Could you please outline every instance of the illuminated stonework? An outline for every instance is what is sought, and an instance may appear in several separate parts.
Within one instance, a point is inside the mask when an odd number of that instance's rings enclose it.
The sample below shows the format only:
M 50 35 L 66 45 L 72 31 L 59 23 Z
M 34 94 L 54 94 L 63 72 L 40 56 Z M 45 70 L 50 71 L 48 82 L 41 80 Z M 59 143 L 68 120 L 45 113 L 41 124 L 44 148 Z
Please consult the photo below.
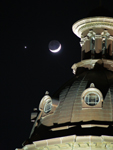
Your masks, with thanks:
M 98 27 L 100 30 L 98 33 L 101 33 L 102 30 L 106 29 L 110 30 L 112 35 L 113 35 L 113 18 L 107 17 L 90 17 L 92 18 L 88 18 L 80 20 L 73 25 L 72 29 L 75 34 L 80 38 L 81 38 L 82 33 L 83 35 L 88 34 L 89 30 L 93 29 L 95 33 L 96 32 Z
M 95 60 L 91 59 L 87 59 L 89 60 L 83 60 L 80 62 L 73 64 L 73 66 L 71 67 L 73 71 L 73 74 L 76 74 L 77 68 L 84 67 L 84 68 L 88 68 L 89 70 L 93 69 L 96 63 L 101 64 L 103 64 L 103 68 L 104 67 L 109 70 L 112 71 L 113 71 L 113 61 L 112 60 L 102 59 L 93 59 Z
M 90 88 L 88 88 L 84 91 L 83 92 L 81 96 L 82 104 L 82 106 L 83 110 L 85 108 L 92 108 L 90 109 L 94 108 L 94 109 L 98 108 L 102 108 L 103 97 L 101 91 L 98 89 L 94 87 L 91 87 L 92 83 L 94 85 L 92 82 L 90 85 Z
M 58 101 L 54 99 L 53 99 L 47 94 L 50 94 L 46 92 L 46 95 L 42 98 L 40 103 L 39 106 L 39 111 L 43 112 L 42 113 L 42 117 L 46 116 L 47 115 L 49 114 L 47 113 L 53 113 L 57 107 L 58 105 Z
M 41 141 L 36 141 L 32 143 L 34 144 L 27 145 L 21 149 L 15 149 L 18 150 L 113 150 L 113 136 L 79 136 L 73 135 L 71 136 L 67 136 L 59 138 L 55 138 Z
M 91 59 L 89 58 L 96 59 L 100 57 L 100 55 L 98 54 L 102 53 L 101 56 L 101 58 L 104 58 L 109 59 L 109 57 L 112 57 L 113 53 L 113 19 L 108 17 L 93 17 L 89 18 L 83 19 L 75 23 L 72 28 L 73 32 L 79 37 L 81 38 L 80 44 L 82 48 L 82 59 Z M 90 56 L 86 53 L 91 52 Z
M 53 96 L 49 96 L 47 91 L 41 100 L 39 106 L 39 112 L 38 116 L 36 113 L 30 118 L 35 121 L 28 140 L 25 141 L 22 149 L 16 149 L 19 150 L 113 150 L 113 93 L 113 19 L 108 17 L 91 17 L 89 18 L 83 19 L 75 23 L 72 28 L 74 33 L 81 39 L 80 44 L 82 48 L 81 53 L 81 57 L 82 61 L 76 63 L 72 66 L 74 77 L 70 80 L 57 91 Z

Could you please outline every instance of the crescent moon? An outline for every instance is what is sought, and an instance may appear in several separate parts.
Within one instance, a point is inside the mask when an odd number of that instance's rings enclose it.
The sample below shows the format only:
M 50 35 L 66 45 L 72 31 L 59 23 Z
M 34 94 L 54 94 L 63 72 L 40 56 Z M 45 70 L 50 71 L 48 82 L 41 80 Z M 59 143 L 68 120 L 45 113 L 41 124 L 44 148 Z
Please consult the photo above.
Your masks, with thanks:
M 59 49 L 51 50 L 53 49 L 48 49 L 52 52 L 55 53 L 59 52 L 61 48 L 61 43 L 58 48 Z

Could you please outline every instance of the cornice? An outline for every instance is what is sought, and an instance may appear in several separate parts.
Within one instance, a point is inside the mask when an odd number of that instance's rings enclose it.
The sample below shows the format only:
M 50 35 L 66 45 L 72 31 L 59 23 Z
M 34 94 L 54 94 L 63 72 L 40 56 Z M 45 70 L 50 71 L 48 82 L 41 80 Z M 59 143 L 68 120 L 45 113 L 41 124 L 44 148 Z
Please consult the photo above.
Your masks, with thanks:
M 86 30 L 89 30 L 93 28 L 97 28 L 112 29 L 113 31 L 113 19 L 109 17 L 91 17 L 93 18 L 88 18 L 80 20 L 75 23 L 74 24 L 72 27 L 73 32 L 80 38 L 81 38 L 81 34 Z
M 82 136 L 70 135 L 72 136 L 68 136 L 56 138 L 33 142 L 33 144 L 30 144 L 25 146 L 21 149 L 15 149 L 18 150 L 65 150 L 63 149 L 67 150 L 71 150 L 73 149 L 80 150 L 84 149 L 85 150 L 102 150 L 107 149 L 112 150 L 113 148 L 113 136 L 103 136 L 105 135 L 99 136 Z
M 70 68 L 73 69 L 73 73 L 76 74 L 77 68 L 82 67 L 90 69 L 89 70 L 94 68 L 94 67 L 96 63 L 103 64 L 103 66 L 107 69 L 111 71 L 113 71 L 113 60 L 101 59 L 86 59 L 88 60 L 83 60 L 80 62 L 73 64 L 74 65 Z

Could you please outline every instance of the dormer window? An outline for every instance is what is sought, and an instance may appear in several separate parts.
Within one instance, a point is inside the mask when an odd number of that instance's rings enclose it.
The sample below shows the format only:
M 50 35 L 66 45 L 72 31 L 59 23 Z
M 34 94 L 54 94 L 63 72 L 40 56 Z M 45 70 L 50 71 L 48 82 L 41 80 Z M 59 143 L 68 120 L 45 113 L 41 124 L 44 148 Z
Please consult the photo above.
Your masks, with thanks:
M 98 94 L 94 92 L 89 92 L 85 97 L 85 103 L 90 106 L 94 106 L 98 104 L 100 100 L 100 98 Z
M 45 95 L 41 100 L 40 104 L 39 105 L 39 111 L 43 112 L 42 113 L 42 117 L 44 117 L 45 116 L 53 113 L 57 107 L 59 103 L 59 101 L 55 99 L 51 98 L 48 94 L 50 93 L 47 91 L 46 91 Z
M 49 94 L 47 90 L 45 94 L 45 95 L 42 99 L 39 105 L 39 110 L 44 112 L 45 113 L 49 113 L 52 109 L 52 98 L 47 94 Z
M 82 108 L 102 108 L 102 104 L 103 98 L 101 91 L 99 89 L 95 88 L 95 86 L 92 82 L 90 85 L 90 88 L 88 88 L 83 92 L 81 97 L 82 101 Z

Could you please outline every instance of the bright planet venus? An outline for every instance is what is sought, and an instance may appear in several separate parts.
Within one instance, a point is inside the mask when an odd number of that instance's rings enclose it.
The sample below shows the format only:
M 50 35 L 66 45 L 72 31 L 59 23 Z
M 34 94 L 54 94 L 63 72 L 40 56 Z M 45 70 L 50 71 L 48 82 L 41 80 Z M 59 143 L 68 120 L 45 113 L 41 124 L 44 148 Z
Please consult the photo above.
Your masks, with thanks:
M 61 46 L 60 42 L 56 40 L 52 40 L 51 42 L 50 40 L 49 46 L 49 50 L 54 53 L 56 53 L 60 51 L 61 50 Z
M 27 46 L 24 46 L 25 49 L 27 49 Z

